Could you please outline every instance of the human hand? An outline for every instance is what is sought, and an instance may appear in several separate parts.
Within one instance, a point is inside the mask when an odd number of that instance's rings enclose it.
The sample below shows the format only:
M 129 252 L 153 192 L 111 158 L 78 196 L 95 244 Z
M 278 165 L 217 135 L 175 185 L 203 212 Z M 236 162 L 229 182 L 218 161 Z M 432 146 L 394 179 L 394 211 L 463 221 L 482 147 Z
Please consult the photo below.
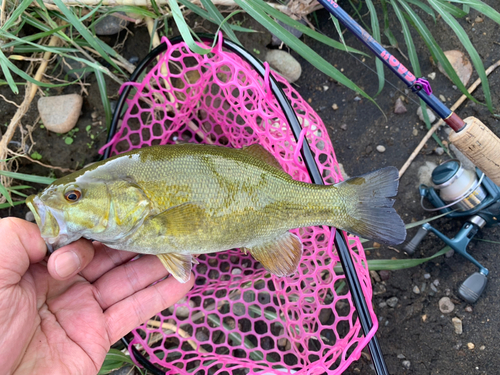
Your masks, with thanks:
M 111 249 L 99 243 L 81 239 L 54 252 L 49 258 L 47 264 L 42 262 L 46 254 L 46 246 L 36 225 L 17 218 L 0 219 L 0 356 L 0 373 L 15 374 L 97 374 L 111 345 L 134 328 L 155 314 L 174 304 L 186 294 L 193 285 L 194 276 L 185 285 L 170 277 L 154 285 L 149 285 L 169 274 L 156 256 L 145 256 L 133 262 L 127 262 L 136 254 Z

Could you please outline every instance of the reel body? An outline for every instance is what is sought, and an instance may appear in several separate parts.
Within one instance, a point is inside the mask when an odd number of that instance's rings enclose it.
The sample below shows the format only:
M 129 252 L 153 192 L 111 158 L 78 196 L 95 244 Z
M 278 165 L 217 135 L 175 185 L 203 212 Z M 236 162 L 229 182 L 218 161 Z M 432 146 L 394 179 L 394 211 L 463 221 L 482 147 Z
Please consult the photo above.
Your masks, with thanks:
M 419 188 L 422 206 L 426 211 L 440 211 L 450 218 L 456 218 L 467 217 L 466 221 L 460 230 L 454 237 L 450 238 L 428 223 L 424 224 L 419 230 L 415 236 L 404 248 L 408 254 L 413 254 L 420 243 L 428 232 L 432 232 L 454 250 L 479 268 L 479 272 L 473 274 L 463 282 L 459 288 L 458 293 L 465 301 L 472 303 L 476 302 L 486 286 L 488 270 L 471 255 L 467 251 L 467 246 L 479 230 L 484 227 L 500 225 L 500 188 L 477 168 L 475 172 L 463 169 L 458 160 L 452 159 L 436 167 L 432 173 L 432 181 L 435 187 L 429 187 L 421 184 Z M 428 208 L 423 205 L 424 198 L 432 204 L 435 208 Z

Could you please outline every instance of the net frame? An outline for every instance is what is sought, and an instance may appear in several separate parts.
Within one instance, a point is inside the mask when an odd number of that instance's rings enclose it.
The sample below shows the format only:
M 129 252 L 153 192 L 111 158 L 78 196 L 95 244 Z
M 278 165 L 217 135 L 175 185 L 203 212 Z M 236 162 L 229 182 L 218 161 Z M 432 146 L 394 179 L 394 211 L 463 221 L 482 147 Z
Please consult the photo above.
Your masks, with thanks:
M 346 282 L 344 274 L 337 274 L 334 269 L 339 260 L 333 241 L 335 232 L 324 226 L 294 230 L 304 243 L 304 255 L 297 275 L 280 279 L 268 274 L 252 257 L 236 250 L 201 256 L 194 270 L 196 277 L 195 286 L 186 299 L 134 330 L 131 345 L 145 350 L 148 359 L 169 373 L 196 374 L 330 373 L 339 375 L 356 359 L 377 330 L 377 320 L 370 303 L 367 307 L 374 327 L 364 337 L 349 290 L 337 291 Z M 275 156 L 285 170 L 295 179 L 312 182 L 302 156 L 302 142 L 310 148 L 317 166 L 325 183 L 336 183 L 342 179 L 326 128 L 317 114 L 283 78 L 266 68 L 264 78 L 239 56 L 223 48 L 221 36 L 209 55 L 202 56 L 192 53 L 184 42 L 174 44 L 163 38 L 166 48 L 155 65 L 139 83 L 129 82 L 122 86 L 121 91 L 134 87 L 136 93 L 124 100 L 128 107 L 122 117 L 121 126 L 104 148 L 112 155 L 140 147 L 180 142 L 194 142 L 236 147 L 259 143 Z M 348 237 L 348 245 L 365 299 L 370 302 L 372 294 L 370 279 L 362 246 L 357 237 Z M 271 89 L 271 75 L 280 84 L 302 127 L 298 141 L 289 126 L 284 112 Z

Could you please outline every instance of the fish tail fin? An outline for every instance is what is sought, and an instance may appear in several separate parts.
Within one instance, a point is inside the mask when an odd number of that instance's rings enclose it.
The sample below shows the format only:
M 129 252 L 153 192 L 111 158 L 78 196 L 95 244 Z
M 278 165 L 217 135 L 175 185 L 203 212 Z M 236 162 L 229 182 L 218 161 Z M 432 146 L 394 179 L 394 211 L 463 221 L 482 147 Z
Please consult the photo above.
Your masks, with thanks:
M 349 179 L 336 185 L 345 199 L 347 211 L 349 217 L 342 227 L 342 229 L 366 239 L 389 245 L 394 245 L 402 243 L 406 237 L 406 231 L 404 223 L 393 207 L 394 201 L 393 197 L 397 194 L 399 182 L 399 174 L 397 168 L 393 167 L 387 167 L 367 174 Z

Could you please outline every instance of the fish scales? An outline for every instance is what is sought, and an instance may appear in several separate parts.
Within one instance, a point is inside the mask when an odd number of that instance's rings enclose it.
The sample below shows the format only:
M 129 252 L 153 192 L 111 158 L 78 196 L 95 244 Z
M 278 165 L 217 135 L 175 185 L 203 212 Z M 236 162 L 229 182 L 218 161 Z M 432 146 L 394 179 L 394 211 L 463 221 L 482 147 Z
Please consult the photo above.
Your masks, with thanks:
M 238 247 L 248 250 L 272 272 L 281 276 L 295 271 L 303 249 L 300 240 L 287 230 L 316 225 L 333 226 L 383 242 L 402 242 L 405 234 L 403 223 L 392 207 L 393 200 L 389 198 L 397 192 L 397 170 L 388 168 L 332 186 L 315 185 L 293 180 L 263 148 L 257 145 L 241 149 L 232 149 L 215 146 L 184 144 L 180 145 L 156 146 L 132 151 L 92 165 L 54 182 L 46 191 L 28 199 L 28 205 L 33 211 L 47 243 L 58 247 L 82 237 L 98 240 L 113 248 L 158 255 L 167 268 L 180 280 L 186 281 L 190 273 L 191 255 L 225 250 Z M 78 197 L 77 201 L 68 202 L 68 198 Z M 381 223 L 393 228 L 385 228 Z

